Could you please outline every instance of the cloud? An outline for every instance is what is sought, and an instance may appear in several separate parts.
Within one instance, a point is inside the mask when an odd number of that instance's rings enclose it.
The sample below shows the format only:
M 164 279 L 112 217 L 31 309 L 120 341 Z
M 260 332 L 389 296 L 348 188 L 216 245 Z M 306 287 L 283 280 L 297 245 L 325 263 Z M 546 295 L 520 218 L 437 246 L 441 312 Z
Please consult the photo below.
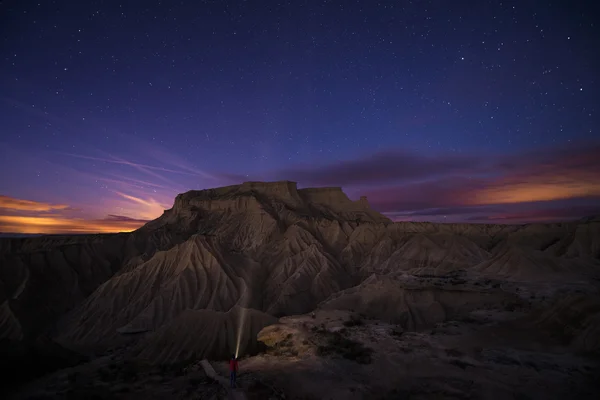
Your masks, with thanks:
M 119 193 L 127 202 L 118 208 L 127 210 L 126 205 L 132 203 L 137 205 L 128 209 L 134 214 L 143 216 L 139 218 L 113 214 L 109 214 L 104 218 L 89 218 L 74 217 L 72 211 L 80 210 L 64 204 L 54 204 L 14 198 L 7 196 L 0 196 L 0 232 L 7 233 L 46 234 L 71 233 L 93 233 L 128 232 L 137 229 L 149 221 L 161 215 L 165 207 L 151 199 L 146 200 L 133 196 Z
M 577 219 L 588 216 L 596 215 L 600 215 L 600 205 L 592 205 L 588 206 L 555 207 L 548 209 L 531 209 L 519 212 L 507 212 L 486 216 L 472 216 L 467 219 L 473 221 L 501 223 L 549 222 Z
M 84 233 L 132 231 L 145 223 L 162 215 L 165 209 L 170 208 L 176 195 L 187 190 L 190 180 L 196 182 L 211 178 L 210 175 L 164 152 L 157 153 L 166 160 L 154 162 L 150 157 L 145 157 L 146 162 L 142 163 L 132 161 L 122 156 L 108 155 L 97 149 L 96 154 L 68 154 L 74 160 L 80 160 L 74 165 L 64 164 L 65 154 L 51 151 L 44 153 L 55 162 L 46 161 L 45 169 L 54 171 L 56 176 L 60 176 L 60 189 L 56 186 L 47 186 L 33 191 L 28 189 L 22 191 L 32 193 L 45 193 L 49 196 L 43 202 L 0 196 L 0 231 L 15 233 Z M 81 208 L 76 208 L 61 201 L 52 202 L 47 200 L 59 194 L 63 197 L 71 198 Z M 31 162 L 39 162 L 42 157 Z M 75 210 L 81 211 L 74 215 Z
M 160 189 L 164 189 L 171 190 L 172 188 L 145 180 L 141 180 L 129 177 L 125 177 L 113 176 L 112 174 L 108 174 L 113 178 L 109 178 L 100 176 L 95 177 L 96 180 L 120 186 L 123 186 L 131 188 L 141 188 L 148 187 Z
M 0 215 L 0 232 L 36 234 L 38 233 L 49 234 L 76 233 L 97 233 L 128 232 L 132 231 L 142 226 L 147 221 L 118 216 L 113 216 L 103 219 L 86 219 L 46 216 L 41 217 L 5 215 Z
M 116 215 L 110 214 L 104 219 L 104 221 L 125 222 L 137 223 L 144 224 L 150 221 L 151 220 L 138 219 L 120 215 Z
M 135 229 L 145 222 L 161 216 L 164 210 L 170 208 L 177 194 L 190 190 L 222 186 L 230 182 L 201 168 L 197 157 L 189 161 L 176 152 L 169 151 L 166 145 L 157 146 L 133 136 L 117 134 L 111 136 L 109 147 L 123 149 L 117 153 L 107 151 L 83 141 L 76 142 L 70 154 L 56 147 L 45 149 L 16 148 L 4 143 L 0 146 L 3 166 L 16 170 L 3 183 L 3 192 L 8 196 L 0 196 L 0 230 L 6 232 L 50 233 L 63 232 L 95 232 L 128 231 Z M 10 99 L 0 98 L 16 107 L 23 107 Z M 14 192 L 6 193 L 8 187 Z M 40 116 L 46 118 L 46 114 Z
M 490 180 L 484 188 L 474 194 L 471 204 L 502 204 L 567 199 L 571 198 L 600 197 L 600 156 L 600 146 L 596 145 L 572 146 L 561 148 L 548 149 L 537 152 L 531 152 L 509 157 L 501 158 L 496 165 L 501 174 L 498 178 Z
M 204 177 L 202 178 L 216 179 L 215 177 L 205 172 L 180 164 L 176 165 L 179 169 L 168 168 L 133 162 L 125 159 L 112 156 L 111 158 L 104 158 L 68 153 L 58 153 L 72 157 L 102 162 L 128 166 L 149 174 L 148 170 L 165 172 L 186 175 Z
M 57 210 L 64 210 L 71 209 L 68 205 L 60 204 L 54 204 L 29 200 L 20 199 L 4 195 L 0 195 L 0 209 L 19 211 L 46 212 Z
M 358 188 L 355 192 L 367 196 L 371 207 L 381 212 L 409 211 L 464 206 L 473 204 L 470 194 L 485 189 L 486 180 L 455 176 L 442 179 L 431 180 L 424 182 L 365 189 Z
M 398 220 L 526 222 L 528 214 L 532 221 L 549 220 L 554 217 L 568 219 L 593 214 L 600 200 L 600 145 L 592 143 L 513 154 L 480 154 L 441 153 L 424 155 L 406 150 L 391 150 L 341 162 L 318 166 L 301 166 L 266 172 L 261 177 L 238 174 L 207 174 L 173 155 L 149 147 L 143 164 L 125 158 L 102 154 L 98 157 L 85 155 L 74 155 L 82 165 L 60 168 L 60 175 L 71 180 L 58 189 L 54 186 L 47 188 L 65 196 L 69 193 L 80 200 L 67 205 L 62 201 L 34 201 L 0 195 L 0 231 L 22 233 L 106 232 L 134 230 L 147 221 L 159 217 L 170 205 L 177 194 L 193 188 L 198 189 L 251 180 L 295 180 L 302 186 L 341 186 L 352 197 L 367 195 L 372 208 Z M 71 212 L 83 204 L 85 209 L 76 215 Z M 40 198 L 35 192 L 32 197 Z
M 455 210 L 467 207 L 471 210 L 475 210 L 479 207 L 517 204 L 574 199 L 588 199 L 592 201 L 600 201 L 600 189 L 596 183 L 573 180 L 568 180 L 551 182 L 535 176 L 531 176 L 522 182 L 507 184 L 492 180 L 488 181 L 457 177 L 430 181 L 422 183 L 366 190 L 360 192 L 368 197 L 370 205 L 378 211 L 388 213 L 399 211 L 409 211 L 437 209 L 446 209 L 453 206 Z M 500 207 L 492 208 L 478 208 L 493 212 L 500 211 Z
M 555 201 L 549 201 L 505 204 L 490 206 L 460 206 L 444 208 L 422 209 L 407 211 L 384 212 L 384 214 L 394 221 L 419 221 L 442 222 L 468 222 L 506 224 L 517 224 L 535 222 L 553 222 L 577 219 L 589 216 L 600 215 L 600 199 L 590 199 L 580 198 L 578 199 L 566 199 Z
M 153 219 L 158 217 L 162 214 L 165 209 L 170 208 L 162 204 L 161 204 L 152 198 L 145 199 L 131 195 L 116 191 L 114 192 L 125 199 L 129 200 L 137 205 L 134 209 L 136 215 L 138 215 L 144 219 Z
M 420 181 L 447 175 L 493 175 L 510 173 L 517 176 L 521 173 L 529 174 L 533 173 L 540 174 L 555 173 L 557 168 L 570 175 L 575 172 L 581 174 L 590 168 L 595 169 L 596 175 L 600 169 L 600 159 L 596 156 L 600 151 L 600 145 L 595 143 L 573 145 L 556 148 L 547 148 L 537 151 L 530 151 L 515 155 L 495 155 L 482 152 L 471 154 L 452 152 L 432 154 L 423 154 L 406 150 L 390 150 L 355 159 L 341 161 L 319 166 L 298 166 L 260 175 L 273 178 L 286 179 L 314 185 L 344 185 L 381 184 Z M 226 175 L 231 179 L 248 179 L 248 175 Z
M 444 216 L 467 215 L 465 214 L 474 215 L 481 215 L 485 216 L 490 214 L 504 211 L 504 208 L 493 206 L 483 206 L 481 207 L 447 207 L 415 210 L 411 211 L 397 211 L 384 213 L 391 218 L 408 218 L 414 216 Z
M 590 203 L 600 204 L 600 144 L 588 143 L 505 155 L 482 155 L 464 156 L 453 153 L 423 156 L 405 151 L 390 151 L 339 163 L 321 166 L 292 168 L 272 173 L 273 177 L 298 181 L 302 186 L 323 185 L 342 185 L 351 196 L 367 195 L 372 208 L 384 213 L 394 219 L 434 219 L 438 217 L 471 220 L 490 218 L 507 221 L 525 220 L 528 212 L 535 218 L 551 218 L 562 215 L 566 218 L 581 216 L 595 208 L 576 208 L 572 213 L 553 211 L 537 215 L 533 209 L 516 213 L 510 212 L 517 205 L 545 202 L 575 201 L 586 198 Z
M 354 160 L 347 160 L 318 167 L 301 167 L 286 169 L 279 171 L 275 174 L 278 178 L 292 180 L 313 185 L 333 185 L 337 186 L 367 184 L 378 184 L 403 181 L 412 181 L 425 179 L 435 176 L 460 173 L 468 173 L 474 169 L 486 167 L 486 162 L 484 158 L 460 154 L 430 155 L 426 156 L 403 150 L 397 150 L 377 153 Z
M 575 217 L 591 209 L 579 207 L 572 214 L 547 212 L 542 216 L 537 216 L 532 208 L 528 211 L 515 210 L 515 206 L 535 203 L 586 200 L 600 205 L 600 145 L 596 143 L 584 143 L 511 154 L 475 154 L 443 153 L 423 155 L 405 150 L 392 150 L 350 160 L 318 166 L 298 166 L 251 176 L 231 174 L 224 175 L 223 179 L 239 183 L 248 180 L 272 180 L 277 179 L 297 181 L 300 186 L 342 186 L 351 197 L 366 195 L 372 208 L 383 213 L 396 220 L 448 220 L 465 221 L 515 215 L 515 220 L 522 220 L 529 211 L 533 218 L 549 218 L 553 215 L 563 215 L 567 218 Z M 502 218 L 508 222 L 511 218 Z
M 580 179 L 576 177 L 563 177 L 559 179 L 550 176 L 546 177 L 533 176 L 518 182 L 494 182 L 488 187 L 473 193 L 470 204 L 506 204 L 537 201 L 543 201 L 587 197 L 600 196 L 600 181 L 595 182 L 590 180 Z

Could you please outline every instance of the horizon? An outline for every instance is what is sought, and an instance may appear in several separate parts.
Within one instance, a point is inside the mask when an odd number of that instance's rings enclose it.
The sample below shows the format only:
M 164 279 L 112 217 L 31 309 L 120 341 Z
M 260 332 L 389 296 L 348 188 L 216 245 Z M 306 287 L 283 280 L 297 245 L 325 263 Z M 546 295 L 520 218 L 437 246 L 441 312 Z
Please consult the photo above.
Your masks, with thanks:
M 535 224 L 555 224 L 584 222 L 588 219 L 597 217 L 599 215 L 588 215 L 581 217 L 546 219 L 542 221 L 516 222 L 509 220 L 503 223 L 501 219 L 493 221 L 465 221 L 451 222 L 444 220 L 439 221 L 423 220 L 414 220 L 409 217 L 405 219 L 396 219 L 390 218 L 392 223 L 420 223 L 443 224 L 491 225 L 520 226 Z M 126 230 L 103 232 L 73 232 L 68 229 L 61 231 L 56 231 L 51 233 L 33 232 L 24 233 L 20 232 L 10 232 L 0 231 L 0 238 L 21 238 L 45 236 L 77 236 L 105 234 L 130 233 L 141 227 L 147 223 L 155 219 L 145 221 L 143 220 L 134 220 L 141 225 Z M 277 181 L 247 181 L 255 183 L 268 183 L 287 182 L 296 184 L 297 182 L 285 180 Z M 196 190 L 201 191 L 216 188 L 209 188 L 205 189 L 189 189 L 192 191 Z M 311 189 L 315 187 L 301 187 L 297 189 Z M 241 186 L 243 182 L 238 184 L 228 186 Z M 317 188 L 330 188 L 325 185 Z M 168 212 L 172 207 L 164 210 Z M 349 199 L 355 201 L 359 199 Z M 337 189 L 338 187 L 332 187 Z
M 96 6 L 68 0 L 59 4 L 27 4 L 22 2 L 0 5 L 5 48 L 0 64 L 0 117 L 4 123 L 0 146 L 0 233 L 71 234 L 130 232 L 161 215 L 179 193 L 237 184 L 244 181 L 293 180 L 303 187 L 338 186 L 352 199 L 367 195 L 371 208 L 396 221 L 517 225 L 575 220 L 600 214 L 600 146 L 598 131 L 600 100 L 597 72 L 600 68 L 595 39 L 600 35 L 590 4 L 576 9 L 557 1 L 488 4 L 436 1 L 432 6 L 378 2 L 249 5 L 245 2 L 164 4 L 151 2 L 141 8 L 131 4 Z

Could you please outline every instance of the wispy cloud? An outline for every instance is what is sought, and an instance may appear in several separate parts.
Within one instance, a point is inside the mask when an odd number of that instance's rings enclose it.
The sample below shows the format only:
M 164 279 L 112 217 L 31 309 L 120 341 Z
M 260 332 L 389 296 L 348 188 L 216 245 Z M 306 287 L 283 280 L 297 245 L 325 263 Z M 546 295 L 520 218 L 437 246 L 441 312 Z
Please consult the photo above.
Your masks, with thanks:
M 458 220 L 470 220 L 491 218 L 502 215 L 514 215 L 514 205 L 545 202 L 575 201 L 586 198 L 588 203 L 600 203 L 600 144 L 590 143 L 509 155 L 459 155 L 455 153 L 439 154 L 434 157 L 405 151 L 389 151 L 329 165 L 291 168 L 265 174 L 274 178 L 295 180 L 304 186 L 341 185 L 352 195 L 367 195 L 373 208 L 395 219 L 416 220 L 447 218 L 451 216 Z M 574 218 L 585 212 L 594 209 L 583 207 L 572 213 L 560 213 L 545 211 L 545 216 L 552 218 L 551 214 Z M 526 211 L 518 211 L 514 220 L 525 220 Z M 508 222 L 512 218 L 502 218 Z
M 345 186 L 423 182 L 429 180 L 447 176 L 466 176 L 489 179 L 504 178 L 508 183 L 512 180 L 521 181 L 532 176 L 536 176 L 556 180 L 561 178 L 568 180 L 575 178 L 582 180 L 589 180 L 598 176 L 600 169 L 600 158 L 596 156 L 600 151 L 600 144 L 593 143 L 557 148 L 549 148 L 534 152 L 529 152 L 513 155 L 474 154 L 470 155 L 452 152 L 433 154 L 422 154 L 405 150 L 390 150 L 355 159 L 323 165 L 294 167 L 270 172 L 263 175 L 283 179 L 296 180 L 304 184 L 319 185 L 340 185 Z
M 277 173 L 278 177 L 318 185 L 341 185 L 378 184 L 403 181 L 416 181 L 442 174 L 468 173 L 473 170 L 484 168 L 486 160 L 474 156 L 455 154 L 446 154 L 438 156 L 432 155 L 424 156 L 402 150 L 377 153 L 355 160 L 348 160 L 319 167 L 302 167 L 285 169 Z
M 163 149 L 155 149 L 136 142 L 136 146 L 123 146 L 136 149 L 136 158 L 106 153 L 98 149 L 83 153 L 45 152 L 45 168 L 53 171 L 60 179 L 61 190 L 48 184 L 44 192 L 40 186 L 34 195 L 48 193 L 44 202 L 5 196 L 0 197 L 0 231 L 19 233 L 47 233 L 132 231 L 147 221 L 158 217 L 171 206 L 176 195 L 190 189 L 220 186 L 224 181 L 222 177 L 207 173 Z M 65 161 L 65 156 L 80 162 Z M 59 197 L 64 201 L 50 201 Z M 65 198 L 73 198 L 67 204 Z
M 297 181 L 302 186 L 342 186 L 350 196 L 367 195 L 372 208 L 384 213 L 396 220 L 467 221 L 517 223 L 535 221 L 576 218 L 595 213 L 600 200 L 600 145 L 592 144 L 551 149 L 511 155 L 497 155 L 442 153 L 433 156 L 402 150 L 392 150 L 338 163 L 316 166 L 301 166 L 265 172 L 260 177 L 235 174 L 208 173 L 164 149 L 138 144 L 136 158 L 104 153 L 99 151 L 82 154 L 69 153 L 70 158 L 77 159 L 76 166 L 59 165 L 56 169 L 72 188 L 64 183 L 65 193 L 60 192 L 49 186 L 45 190 L 63 197 L 40 197 L 41 190 L 31 194 L 34 199 L 0 196 L 0 231 L 20 233 L 94 232 L 127 231 L 135 229 L 147 221 L 158 217 L 171 206 L 176 195 L 187 190 L 221 186 L 248 180 L 269 180 L 284 179 Z
M 166 208 L 169 208 L 164 205 L 158 202 L 151 197 L 143 198 L 130 195 L 116 191 L 116 193 L 123 198 L 135 203 L 138 206 L 136 214 L 144 218 L 149 219 L 153 219 L 161 215 Z
M 162 189 L 171 189 L 165 185 L 163 185 L 143 180 L 123 176 L 119 176 L 115 174 L 107 174 L 107 176 L 113 176 L 111 177 L 95 176 L 94 179 L 111 184 L 128 187 L 141 188 L 148 187 Z
M 39 233 L 48 234 L 71 233 L 96 233 L 127 232 L 132 231 L 142 226 L 146 221 L 124 217 L 110 216 L 104 219 L 89 219 L 71 218 L 52 216 L 26 216 L 0 215 L 0 232 L 21 233 L 34 234 Z
M 42 233 L 46 234 L 63 233 L 128 232 L 136 229 L 155 217 L 158 210 L 156 204 L 131 196 L 124 195 L 125 198 L 135 203 L 141 203 L 146 206 L 141 213 L 149 215 L 149 219 L 128 217 L 123 215 L 108 214 L 105 218 L 83 218 L 79 215 L 82 210 L 63 204 L 54 204 L 29 200 L 13 198 L 9 196 L 0 196 L 0 232 L 9 233 Z
M 58 210 L 65 210 L 71 208 L 67 205 L 61 204 L 54 204 L 29 200 L 22 199 L 18 199 L 13 197 L 8 196 L 0 195 L 0 209 L 18 211 L 48 212 Z
M 61 153 L 63 154 L 72 157 L 108 163 L 123 165 L 131 167 L 147 173 L 148 170 L 155 171 L 167 172 L 171 173 L 196 176 L 208 177 L 212 178 L 212 175 L 206 174 L 188 169 L 187 170 L 181 169 L 172 169 L 168 168 L 129 161 L 123 158 L 113 156 L 110 158 L 103 158 L 70 153 Z

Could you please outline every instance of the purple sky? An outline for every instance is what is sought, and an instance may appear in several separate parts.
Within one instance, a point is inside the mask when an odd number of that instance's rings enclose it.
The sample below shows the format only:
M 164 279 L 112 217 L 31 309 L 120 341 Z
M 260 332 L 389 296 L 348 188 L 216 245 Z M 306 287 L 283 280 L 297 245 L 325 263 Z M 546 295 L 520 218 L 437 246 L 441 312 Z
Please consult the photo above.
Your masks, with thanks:
M 352 199 L 367 194 L 372 207 L 397 220 L 514 223 L 571 219 L 600 213 L 599 117 L 597 38 L 600 34 L 590 2 L 535 1 L 427 2 L 368 1 L 290 2 L 152 2 L 96 5 L 92 2 L 5 2 L 0 5 L 0 22 L 3 46 L 0 61 L 0 169 L 0 232 L 101 232 L 131 230 L 156 217 L 183 191 L 239 183 L 245 180 L 294 180 L 301 186 L 342 186 Z

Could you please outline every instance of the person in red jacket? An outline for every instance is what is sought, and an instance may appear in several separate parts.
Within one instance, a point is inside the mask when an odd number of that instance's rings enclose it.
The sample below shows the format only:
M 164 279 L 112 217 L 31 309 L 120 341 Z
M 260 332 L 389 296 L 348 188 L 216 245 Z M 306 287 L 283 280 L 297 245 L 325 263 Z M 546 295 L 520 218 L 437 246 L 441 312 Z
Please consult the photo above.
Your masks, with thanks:
M 236 386 L 236 377 L 238 369 L 238 361 L 235 355 L 232 355 L 230 362 L 230 382 L 231 388 L 235 388 Z

